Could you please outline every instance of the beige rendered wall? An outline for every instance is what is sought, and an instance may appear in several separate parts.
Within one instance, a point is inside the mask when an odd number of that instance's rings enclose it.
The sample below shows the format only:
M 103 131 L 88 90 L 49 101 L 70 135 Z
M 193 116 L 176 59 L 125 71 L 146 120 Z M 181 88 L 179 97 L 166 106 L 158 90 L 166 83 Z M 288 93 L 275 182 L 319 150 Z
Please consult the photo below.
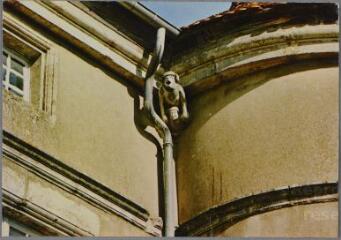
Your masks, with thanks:
M 281 209 L 253 216 L 241 222 L 240 222 L 217 235 L 219 236 L 224 237 L 303 237 L 330 237 L 337 238 L 338 220 L 338 203 L 334 202 L 329 203 L 323 203 L 299 206 Z
M 192 100 L 191 109 L 192 123 L 182 134 L 177 145 L 177 166 L 179 209 L 179 216 L 181 224 L 213 206 L 221 204 L 246 195 L 263 191 L 268 191 L 274 188 L 297 184 L 310 184 L 316 182 L 337 181 L 338 153 L 338 68 L 334 67 L 296 72 L 294 65 L 287 74 L 288 66 L 266 71 L 239 79 L 233 83 L 223 85 L 199 96 Z
M 2 175 L 3 187 L 7 190 L 24 199 L 29 202 L 31 202 L 65 220 L 77 226 L 78 229 L 82 229 L 93 236 L 150 236 L 149 234 L 124 220 L 116 215 L 105 212 L 80 199 L 73 194 L 62 190 L 58 187 L 46 181 L 33 173 L 28 171 L 9 160 L 5 158 L 3 160 L 3 170 Z
M 120 83 L 112 76 L 105 74 L 102 69 L 96 67 L 84 61 L 77 56 L 60 47 L 60 75 L 58 85 L 58 92 L 56 112 L 57 119 L 56 126 L 59 130 L 57 146 L 58 158 L 64 160 L 70 165 L 85 173 L 146 208 L 154 215 L 158 215 L 158 192 L 156 146 L 143 137 L 138 131 L 134 122 L 134 114 L 141 114 L 134 111 L 134 99 L 129 93 L 130 89 Z
M 55 66 L 55 86 L 54 93 L 56 97 L 54 103 L 55 111 L 52 117 L 46 113 L 39 111 L 29 103 L 24 102 L 4 91 L 3 112 L 3 128 L 24 141 L 62 161 L 72 167 L 105 185 L 148 210 L 152 216 L 158 216 L 158 191 L 156 146 L 141 135 L 135 125 L 134 120 L 134 101 L 139 99 L 133 95 L 131 89 L 119 82 L 125 82 L 117 76 L 106 73 L 104 69 L 88 60 L 79 53 L 72 52 L 44 33 L 37 33 L 49 41 L 58 61 Z M 29 28 L 30 24 L 22 23 Z

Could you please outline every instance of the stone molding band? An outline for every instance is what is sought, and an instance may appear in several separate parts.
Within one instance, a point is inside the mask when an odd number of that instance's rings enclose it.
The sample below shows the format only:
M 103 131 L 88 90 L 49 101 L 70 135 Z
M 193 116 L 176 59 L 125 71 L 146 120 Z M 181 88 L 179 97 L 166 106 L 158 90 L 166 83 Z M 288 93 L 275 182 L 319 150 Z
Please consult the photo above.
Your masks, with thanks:
M 337 66 L 337 62 L 339 49 L 338 43 L 339 35 L 339 29 L 338 24 L 334 23 L 317 27 L 308 25 L 301 26 L 297 25 L 292 26 L 288 29 L 278 26 L 270 31 L 243 33 L 241 31 L 240 36 L 225 36 L 212 43 L 203 43 L 199 49 L 194 49 L 187 53 L 174 58 L 172 64 L 172 70 L 178 73 L 181 78 L 181 82 L 187 90 L 187 95 L 191 98 L 224 82 L 231 81 L 249 74 L 253 74 L 256 71 L 261 71 L 286 64 L 295 64 L 295 61 L 313 61 L 319 59 L 323 61 L 334 61 L 333 66 Z M 199 50 L 206 55 L 196 54 Z M 319 67 L 319 62 L 315 65 Z
M 4 212 L 8 216 L 20 216 L 22 221 L 34 222 L 38 226 L 40 231 L 47 231 L 51 235 L 56 236 L 60 235 L 65 236 L 94 236 L 93 234 L 75 225 L 60 217 L 37 205 L 10 192 L 2 187 L 3 207 Z
M 268 192 L 264 192 L 240 198 L 212 208 L 200 214 L 186 222 L 180 225 L 176 232 L 176 236 L 199 236 L 209 232 L 219 231 L 227 228 L 237 223 L 242 220 L 255 215 L 283 208 L 295 206 L 299 205 L 338 201 L 337 188 L 338 188 L 337 183 L 322 183 L 298 186 L 289 186 L 273 190 Z
M 193 98 L 203 92 L 214 88 L 215 87 L 240 79 L 246 76 L 253 74 L 261 73 L 269 70 L 274 71 L 281 69 L 279 68 L 285 69 L 295 65 L 299 69 L 295 71 L 313 70 L 311 69 L 323 68 L 338 67 L 338 52 L 324 52 L 322 53 L 307 53 L 284 56 L 280 56 L 268 59 L 258 60 L 260 61 L 251 62 L 236 66 L 232 66 L 227 68 L 220 72 L 206 78 L 193 83 L 189 86 L 185 87 L 188 93 L 188 97 L 192 99 Z
M 39 25 L 46 33 L 63 38 L 67 44 L 74 46 L 74 50 L 81 52 L 86 56 L 95 61 L 109 70 L 114 74 L 121 77 L 128 84 L 140 88 L 143 86 L 143 78 L 145 74 L 145 66 L 151 56 L 144 56 L 144 52 L 142 48 L 117 32 L 108 27 L 94 18 L 88 15 L 72 4 L 65 1 L 62 5 L 66 5 L 66 9 L 62 9 L 59 3 L 52 1 L 25 1 L 9 0 L 4 2 L 4 7 L 6 11 L 21 15 L 27 17 L 27 20 Z M 92 33 L 98 33 L 98 29 L 94 29 L 93 25 L 97 25 L 100 24 L 102 28 L 106 29 L 105 32 L 96 37 Z M 108 36 L 110 36 L 111 42 L 108 42 Z M 69 13 L 72 9 L 73 14 Z M 114 42 L 120 42 L 116 45 Z M 80 18 L 83 20 L 79 23 Z M 113 42 L 113 37 L 116 40 Z
M 205 68 L 208 64 L 221 62 L 226 59 L 228 60 L 228 65 L 232 65 L 252 57 L 282 49 L 282 55 L 290 52 L 294 53 L 299 51 L 299 47 L 307 45 L 335 43 L 336 46 L 338 42 L 339 30 L 338 25 L 334 24 L 332 25 L 322 25 L 317 29 L 313 26 L 293 27 L 289 29 L 278 29 L 275 31 L 263 33 L 255 36 L 249 35 L 243 35 L 236 38 L 232 38 L 228 36 L 218 40 L 218 42 L 213 45 L 203 46 L 207 58 L 203 58 L 193 53 L 188 54 L 184 56 L 180 56 L 174 64 L 173 69 L 177 71 L 181 77 L 186 76 L 191 72 L 197 71 L 198 69 Z M 185 85 L 189 85 L 194 80 L 189 79 L 183 82 Z M 284 51 L 285 48 L 291 48 L 291 49 Z
M 112 213 L 119 216 L 148 233 L 154 236 L 161 236 L 161 229 L 162 227 L 157 219 L 152 218 L 147 210 L 91 178 L 80 172 L 70 167 L 51 156 L 28 144 L 7 132 L 3 130 L 3 155 L 9 160 L 33 173 L 41 178 L 82 199 L 92 205 L 106 212 Z

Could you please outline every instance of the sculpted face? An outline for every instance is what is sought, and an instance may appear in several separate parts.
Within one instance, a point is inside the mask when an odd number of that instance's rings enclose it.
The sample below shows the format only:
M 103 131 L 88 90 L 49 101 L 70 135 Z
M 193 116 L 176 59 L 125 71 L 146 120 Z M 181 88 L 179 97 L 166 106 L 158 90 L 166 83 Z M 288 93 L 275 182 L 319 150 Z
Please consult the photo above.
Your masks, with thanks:
M 175 89 L 177 86 L 176 76 L 174 75 L 166 75 L 163 80 L 163 84 L 165 88 L 166 89 L 168 90 Z
M 185 93 L 183 88 L 179 82 L 179 76 L 175 72 L 169 71 L 163 74 L 162 81 L 162 85 L 159 90 L 159 95 L 161 116 L 163 121 L 170 124 L 174 129 L 180 122 L 178 121 L 188 119 L 188 113 L 187 111 Z

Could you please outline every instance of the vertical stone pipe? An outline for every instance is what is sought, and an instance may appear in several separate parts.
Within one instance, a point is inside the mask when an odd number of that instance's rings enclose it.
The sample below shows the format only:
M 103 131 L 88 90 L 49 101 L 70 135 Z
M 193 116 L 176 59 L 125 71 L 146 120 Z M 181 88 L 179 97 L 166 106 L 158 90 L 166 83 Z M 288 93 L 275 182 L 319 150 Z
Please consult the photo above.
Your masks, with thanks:
M 177 216 L 177 209 L 175 209 L 176 204 L 173 202 L 177 200 L 174 197 L 175 181 L 173 151 L 173 144 L 171 132 L 167 125 L 159 116 L 155 111 L 153 103 L 154 75 L 161 61 L 163 55 L 165 40 L 165 36 L 166 32 L 165 28 L 159 28 L 157 32 L 156 43 L 153 57 L 149 66 L 147 70 L 146 76 L 145 87 L 144 110 L 152 124 L 158 131 L 160 133 L 163 140 L 163 157 L 164 155 L 163 164 L 164 192 L 164 200 L 165 212 L 163 222 L 164 220 L 164 231 L 166 237 L 170 237 L 174 236 L 176 223 L 175 217 Z

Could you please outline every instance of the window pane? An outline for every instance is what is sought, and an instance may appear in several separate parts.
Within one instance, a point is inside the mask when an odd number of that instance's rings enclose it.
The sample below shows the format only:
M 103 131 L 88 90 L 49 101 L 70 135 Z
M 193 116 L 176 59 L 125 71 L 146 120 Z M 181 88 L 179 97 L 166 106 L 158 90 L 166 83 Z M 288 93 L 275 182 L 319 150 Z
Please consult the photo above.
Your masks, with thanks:
M 21 236 L 26 236 L 25 233 L 22 232 L 18 230 L 11 226 L 10 227 L 9 236 L 19 236 L 23 237 Z
M 18 72 L 18 73 L 23 74 L 23 70 L 24 66 L 23 64 L 16 60 L 12 57 L 11 60 L 11 68 Z
M 18 76 L 11 72 L 10 73 L 10 81 L 9 79 L 10 85 L 11 85 L 16 87 L 20 89 L 21 90 L 23 90 L 23 78 Z
M 3 64 L 6 65 L 7 65 L 7 55 L 4 51 L 3 53 Z

